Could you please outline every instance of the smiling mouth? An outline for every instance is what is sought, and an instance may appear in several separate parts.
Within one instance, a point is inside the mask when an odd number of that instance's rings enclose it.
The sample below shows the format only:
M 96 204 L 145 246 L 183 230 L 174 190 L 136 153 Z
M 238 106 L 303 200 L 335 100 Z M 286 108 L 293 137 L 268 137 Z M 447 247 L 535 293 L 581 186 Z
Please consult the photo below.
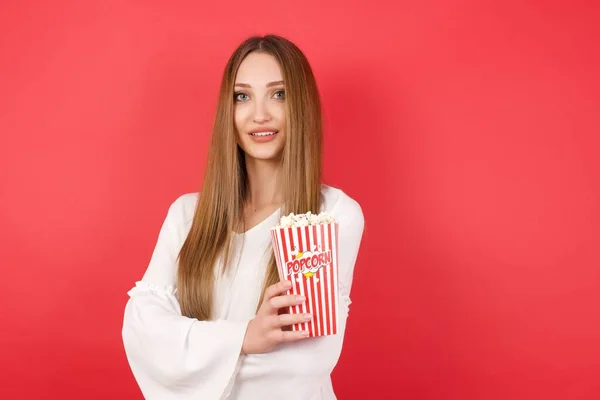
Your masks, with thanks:
M 261 137 L 272 136 L 278 133 L 278 131 L 270 131 L 268 132 L 260 132 L 250 133 L 249 135 L 256 137 Z

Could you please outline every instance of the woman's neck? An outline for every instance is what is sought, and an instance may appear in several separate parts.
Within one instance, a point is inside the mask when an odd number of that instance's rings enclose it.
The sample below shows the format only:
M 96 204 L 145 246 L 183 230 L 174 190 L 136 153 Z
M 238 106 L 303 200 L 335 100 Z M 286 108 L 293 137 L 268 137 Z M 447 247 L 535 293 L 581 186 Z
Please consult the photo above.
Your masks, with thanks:
M 260 160 L 246 156 L 246 168 L 248 180 L 248 192 L 247 205 L 255 210 L 275 205 L 281 204 L 281 189 L 279 183 L 279 174 L 281 169 L 281 165 L 279 161 L 265 160 Z

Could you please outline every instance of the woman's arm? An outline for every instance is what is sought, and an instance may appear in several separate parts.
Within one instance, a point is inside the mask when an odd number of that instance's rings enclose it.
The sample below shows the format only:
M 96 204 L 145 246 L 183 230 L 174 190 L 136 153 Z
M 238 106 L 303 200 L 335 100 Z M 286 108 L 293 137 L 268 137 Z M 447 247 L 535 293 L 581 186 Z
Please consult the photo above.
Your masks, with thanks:
M 176 258 L 187 233 L 186 226 L 194 207 L 189 207 L 194 195 L 183 195 L 172 204 L 162 227 L 148 268 L 141 281 L 128 293 L 130 297 L 125 308 L 122 336 L 127 358 L 136 380 L 145 398 L 150 400 L 157 399 L 163 400 L 176 399 L 220 398 L 232 382 L 239 359 L 248 321 L 200 321 L 182 316 L 178 301 L 175 296 L 176 268 Z

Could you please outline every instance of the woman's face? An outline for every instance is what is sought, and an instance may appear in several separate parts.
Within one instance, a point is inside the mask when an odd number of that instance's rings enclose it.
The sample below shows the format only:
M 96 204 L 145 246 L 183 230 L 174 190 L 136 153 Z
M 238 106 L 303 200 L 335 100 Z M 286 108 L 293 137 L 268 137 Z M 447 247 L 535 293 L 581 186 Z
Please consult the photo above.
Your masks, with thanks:
M 234 103 L 235 107 L 234 122 L 237 133 L 237 140 L 247 157 L 263 160 L 275 160 L 280 158 L 285 142 L 285 94 L 283 80 L 279 65 L 275 58 L 269 54 L 253 52 L 249 54 L 242 62 L 238 70 L 235 82 Z

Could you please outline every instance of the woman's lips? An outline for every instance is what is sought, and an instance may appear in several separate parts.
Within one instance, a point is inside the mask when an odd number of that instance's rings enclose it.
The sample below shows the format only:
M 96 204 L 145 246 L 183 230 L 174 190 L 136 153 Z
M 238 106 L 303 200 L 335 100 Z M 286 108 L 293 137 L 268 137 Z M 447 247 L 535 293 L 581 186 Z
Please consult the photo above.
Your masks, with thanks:
M 269 142 L 275 139 L 275 138 L 278 133 L 278 131 L 262 131 L 264 132 L 259 132 L 249 133 L 249 135 L 253 141 L 257 142 L 258 143 L 262 143 Z

